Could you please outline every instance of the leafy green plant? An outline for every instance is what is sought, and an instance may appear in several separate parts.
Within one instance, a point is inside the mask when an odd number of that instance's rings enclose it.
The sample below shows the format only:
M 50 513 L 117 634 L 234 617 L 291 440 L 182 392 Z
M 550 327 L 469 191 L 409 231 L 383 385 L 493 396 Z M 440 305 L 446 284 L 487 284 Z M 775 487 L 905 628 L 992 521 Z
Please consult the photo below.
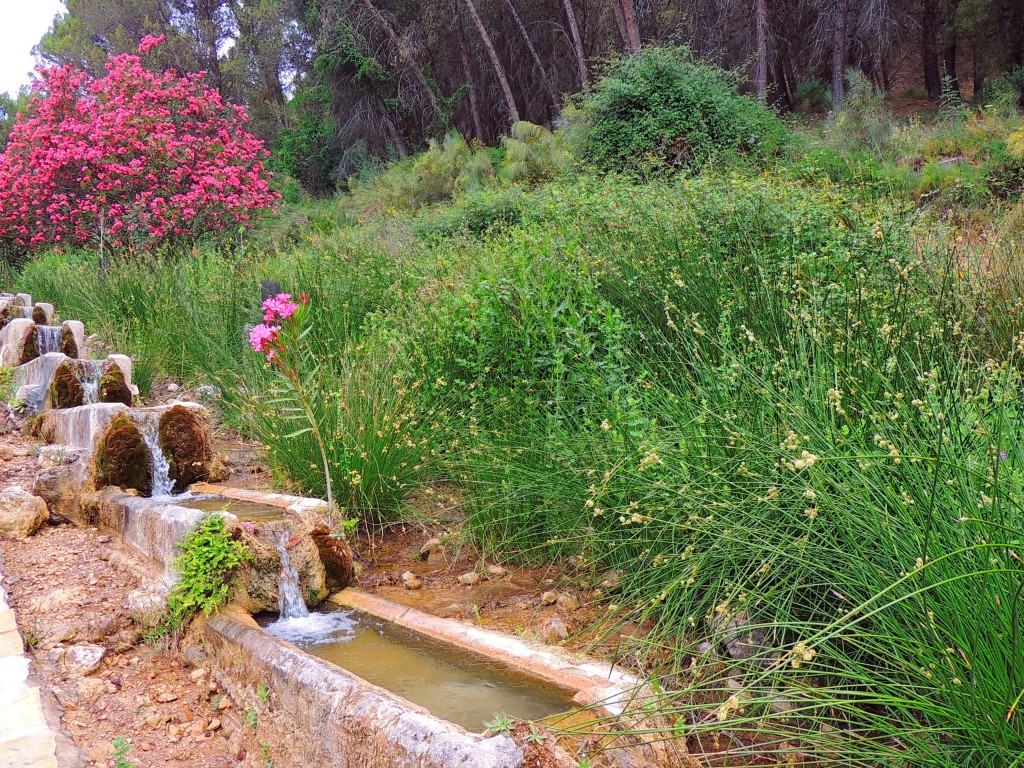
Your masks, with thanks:
M 616 59 L 581 104 L 581 124 L 576 135 L 580 154 L 602 171 L 626 170 L 645 174 L 663 169 L 699 169 L 712 161 L 743 156 L 762 161 L 780 149 L 786 129 L 777 116 L 755 100 L 739 94 L 736 77 L 707 63 L 695 60 L 686 48 L 648 46 L 632 56 Z
M 168 615 L 165 626 L 172 630 L 182 627 L 196 613 L 202 611 L 207 616 L 224 604 L 230 595 L 235 570 L 253 557 L 250 552 L 241 542 L 235 540 L 227 530 L 224 517 L 214 514 L 206 517 L 192 530 L 188 532 L 177 546 L 180 554 L 175 561 L 175 566 L 180 578 L 168 597 Z
M 112 741 L 112 750 L 109 757 L 116 758 L 113 768 L 134 768 L 134 764 L 127 759 L 127 755 L 132 750 L 132 745 L 123 736 L 119 736 Z
M 869 150 L 877 157 L 882 157 L 888 149 L 895 132 L 893 118 L 886 104 L 884 92 L 877 88 L 865 74 L 853 68 L 846 72 L 847 90 L 840 108 L 831 114 L 829 132 L 831 141 L 847 147 L 861 147 Z
M 496 734 L 508 736 L 513 730 L 515 723 L 506 713 L 495 713 L 492 720 L 484 722 L 484 727 Z

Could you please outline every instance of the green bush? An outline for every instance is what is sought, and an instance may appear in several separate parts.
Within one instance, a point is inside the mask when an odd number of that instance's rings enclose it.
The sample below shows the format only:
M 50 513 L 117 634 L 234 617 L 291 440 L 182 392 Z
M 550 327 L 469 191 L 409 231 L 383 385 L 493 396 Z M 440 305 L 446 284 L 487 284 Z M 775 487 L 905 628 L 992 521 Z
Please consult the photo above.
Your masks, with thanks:
M 503 156 L 499 166 L 498 175 L 503 182 L 533 182 L 549 180 L 566 172 L 572 166 L 572 158 L 565 145 L 564 137 L 561 132 L 553 133 L 545 128 L 525 121 L 519 121 L 513 125 L 508 136 L 502 137 Z
M 416 157 L 398 163 L 365 182 L 351 181 L 352 206 L 367 213 L 414 211 L 422 206 L 450 199 L 457 192 L 476 191 L 494 182 L 496 174 L 487 151 L 470 147 L 459 134 L 450 134 L 442 143 L 432 140 L 427 151 Z
M 851 69 L 846 72 L 847 90 L 840 108 L 830 116 L 830 139 L 841 146 L 867 149 L 880 159 L 888 151 L 895 133 L 894 121 L 886 103 L 884 92 L 879 89 L 860 71 Z
M 251 552 L 241 543 L 232 538 L 226 527 L 225 518 L 217 513 L 206 517 L 192 530 L 188 532 L 177 547 L 181 554 L 175 559 L 175 567 L 180 577 L 175 587 L 168 596 L 166 628 L 173 630 L 184 626 L 193 615 L 201 611 L 208 615 L 223 605 L 227 600 L 234 584 L 233 577 L 237 568 L 252 558 Z
M 713 161 L 741 156 L 760 161 L 780 150 L 786 133 L 780 118 L 758 102 L 738 93 L 736 77 L 714 66 L 694 59 L 686 48 L 648 47 L 632 56 L 616 59 L 583 102 L 577 141 L 580 154 L 600 171 L 658 172 L 668 169 L 699 169 Z

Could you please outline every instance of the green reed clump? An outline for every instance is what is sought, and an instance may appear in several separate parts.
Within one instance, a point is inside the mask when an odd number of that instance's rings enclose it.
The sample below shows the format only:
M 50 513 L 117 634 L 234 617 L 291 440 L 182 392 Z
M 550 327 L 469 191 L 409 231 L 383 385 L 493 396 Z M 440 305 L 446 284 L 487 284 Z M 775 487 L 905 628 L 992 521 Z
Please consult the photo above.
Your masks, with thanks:
M 610 187 L 574 196 L 556 236 L 625 323 L 627 385 L 609 399 L 607 380 L 578 378 L 559 413 L 576 415 L 552 427 L 545 399 L 513 393 L 478 417 L 478 438 L 461 458 L 468 496 L 468 523 L 485 547 L 538 560 L 566 554 L 598 583 L 613 568 L 623 575 L 609 602 L 609 624 L 638 620 L 650 633 L 628 653 L 666 661 L 662 672 L 680 693 L 666 694 L 658 709 L 690 734 L 729 732 L 728 749 L 796 764 L 1014 765 L 1024 742 L 1016 707 L 1024 686 L 1019 616 L 1024 570 L 1017 551 L 1022 540 L 1019 337 L 1000 363 L 975 358 L 949 284 L 909 248 L 909 226 L 893 212 L 813 190 L 737 179 L 696 183 L 623 199 Z M 719 655 L 736 639 L 748 646 L 728 682 L 720 673 Z M 595 370 L 609 370 L 597 354 Z

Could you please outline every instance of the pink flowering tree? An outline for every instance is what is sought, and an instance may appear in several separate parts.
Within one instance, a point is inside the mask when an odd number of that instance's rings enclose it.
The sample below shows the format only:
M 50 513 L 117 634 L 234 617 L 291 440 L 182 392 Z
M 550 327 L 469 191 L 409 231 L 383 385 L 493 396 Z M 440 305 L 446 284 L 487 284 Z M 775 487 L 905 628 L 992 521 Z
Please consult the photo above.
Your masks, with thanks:
M 0 244 L 27 249 L 102 242 L 115 247 L 148 247 L 170 239 L 250 224 L 262 211 L 273 209 L 280 197 L 269 188 L 263 143 L 244 130 L 247 116 L 243 107 L 223 102 L 219 94 L 204 84 L 202 73 L 147 72 L 139 55 L 123 54 L 109 59 L 106 76 L 97 79 L 69 65 L 40 70 L 31 105 L 12 130 L 6 151 L 0 157 Z M 138 47 L 143 57 L 163 40 L 147 36 Z

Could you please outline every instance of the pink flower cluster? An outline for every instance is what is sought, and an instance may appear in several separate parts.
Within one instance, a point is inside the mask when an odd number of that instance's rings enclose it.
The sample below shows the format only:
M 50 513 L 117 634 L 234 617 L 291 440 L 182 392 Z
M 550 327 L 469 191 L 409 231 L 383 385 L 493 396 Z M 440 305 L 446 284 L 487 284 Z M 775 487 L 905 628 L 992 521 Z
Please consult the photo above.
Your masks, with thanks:
M 262 308 L 264 311 L 264 321 L 271 322 L 281 319 L 282 320 L 291 317 L 297 309 L 297 304 L 291 301 L 291 295 L 282 293 L 274 297 L 269 298 L 263 303 Z
M 203 74 L 152 73 L 142 67 L 140 57 L 123 53 L 108 60 L 106 76 L 98 79 L 69 65 L 40 70 L 34 98 L 11 132 L 7 149 L 0 157 L 0 242 L 31 248 L 95 243 L 102 228 L 107 245 L 149 247 L 170 238 L 195 235 L 232 226 L 250 226 L 254 216 L 277 205 L 280 196 L 270 189 L 263 161 L 268 155 L 261 142 L 243 129 L 248 116 L 243 107 L 223 102 L 219 94 L 203 83 Z M 146 37 L 138 48 L 144 53 L 159 45 L 163 38 Z
M 268 361 L 273 362 L 277 357 L 281 349 L 279 334 L 282 328 L 281 323 L 293 317 L 298 309 L 299 304 L 308 305 L 310 297 L 304 293 L 300 295 L 298 303 L 291 301 L 291 294 L 280 293 L 265 300 L 262 305 L 264 323 L 258 325 L 250 332 L 249 341 L 254 350 L 265 355 Z
M 142 38 L 138 47 L 138 52 L 143 55 L 147 54 L 153 49 L 157 47 L 166 41 L 166 36 L 162 34 L 158 37 L 148 35 Z

